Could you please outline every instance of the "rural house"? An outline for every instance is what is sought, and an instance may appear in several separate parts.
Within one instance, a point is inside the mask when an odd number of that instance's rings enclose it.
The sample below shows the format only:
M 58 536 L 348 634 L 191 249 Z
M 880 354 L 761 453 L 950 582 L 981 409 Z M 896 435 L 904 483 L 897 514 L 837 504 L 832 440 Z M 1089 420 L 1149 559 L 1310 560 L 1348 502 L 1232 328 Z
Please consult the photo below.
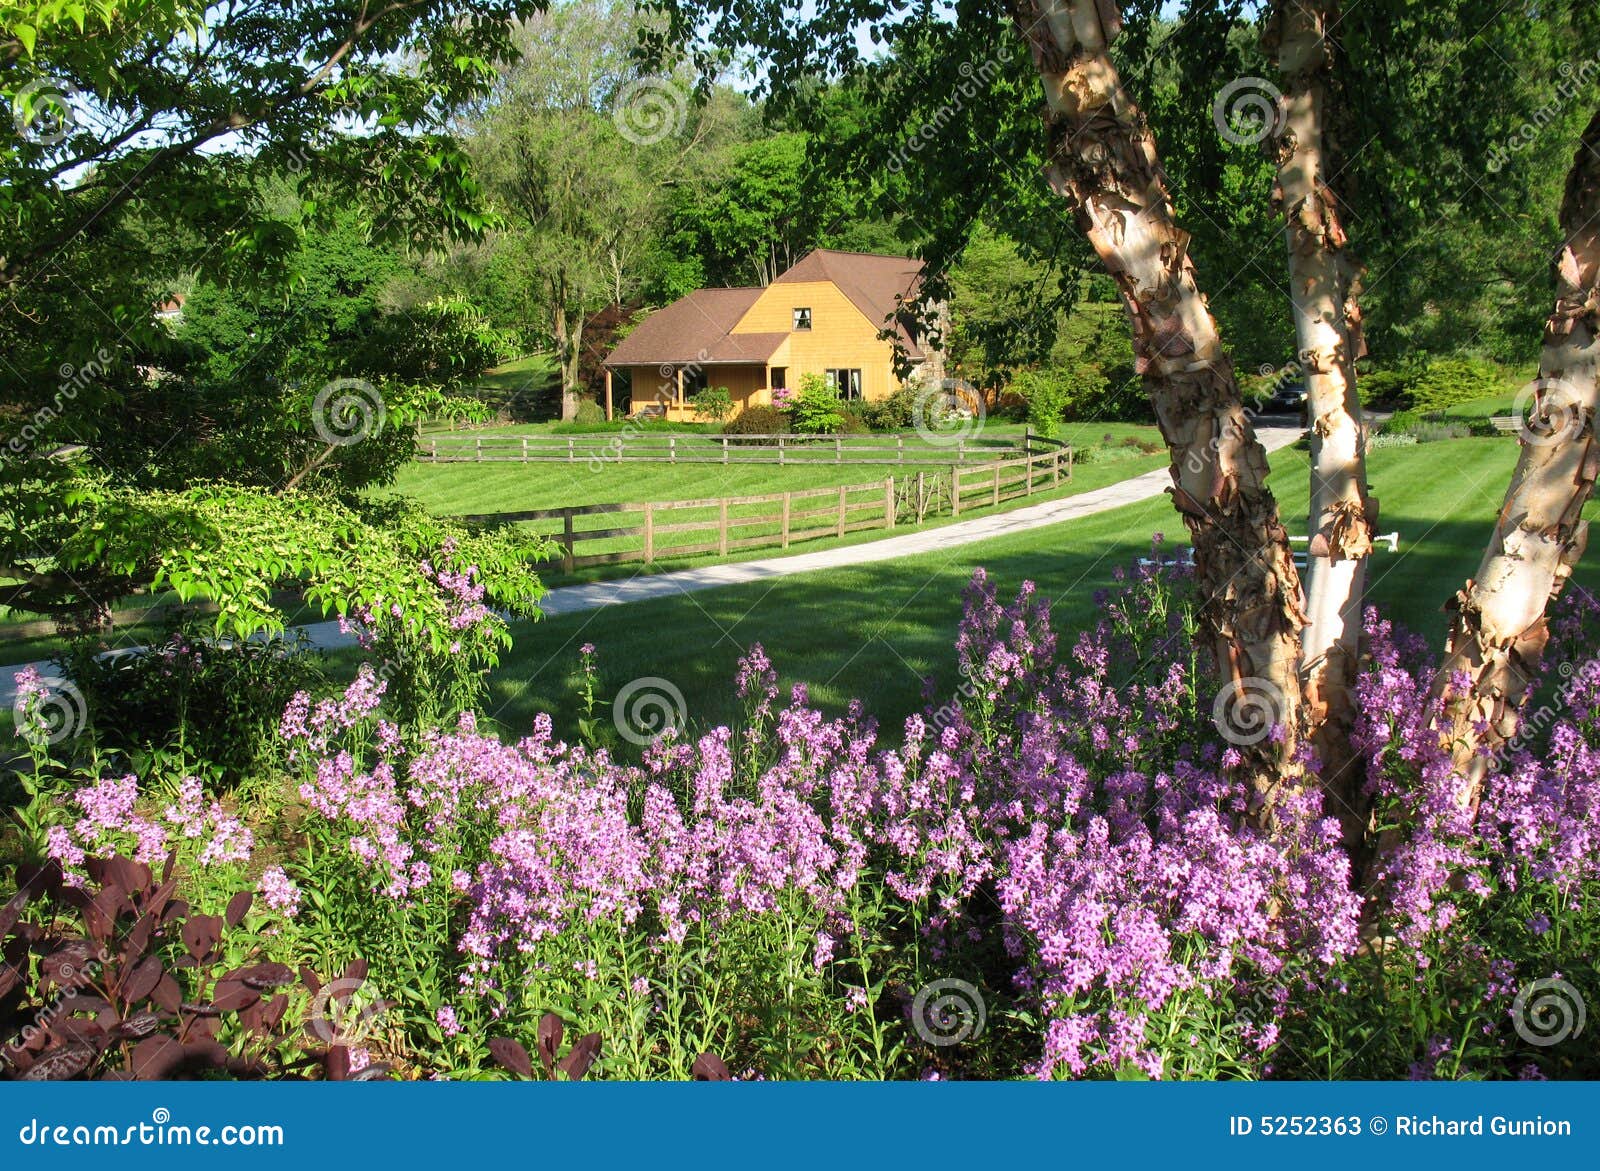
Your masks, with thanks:
M 942 355 L 922 345 L 921 329 L 907 308 L 919 291 L 922 269 L 920 262 L 902 257 L 819 249 L 811 252 L 765 287 L 701 289 L 649 315 L 604 361 L 606 417 L 626 396 L 630 414 L 654 410 L 678 421 L 697 418 L 690 399 L 705 387 L 726 387 L 737 411 L 772 403 L 774 390 L 797 387 L 804 374 L 824 377 L 847 401 L 887 398 L 902 384 L 893 367 L 896 344 L 914 366 L 913 380 L 936 381 L 943 376 Z

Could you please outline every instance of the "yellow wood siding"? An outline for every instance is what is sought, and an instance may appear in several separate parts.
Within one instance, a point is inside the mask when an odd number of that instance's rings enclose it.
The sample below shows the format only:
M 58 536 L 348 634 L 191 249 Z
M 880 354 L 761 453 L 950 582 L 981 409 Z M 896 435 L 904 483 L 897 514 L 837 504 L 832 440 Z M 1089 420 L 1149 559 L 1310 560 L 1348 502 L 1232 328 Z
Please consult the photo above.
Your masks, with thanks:
M 787 366 L 787 387 L 797 388 L 802 374 L 813 373 L 821 376 L 827 368 L 861 369 L 863 398 L 875 400 L 887 397 L 900 385 L 893 372 L 893 344 L 877 337 L 882 324 L 872 322 L 830 281 L 818 282 L 782 282 L 770 284 L 730 332 L 737 333 L 789 332 L 789 339 L 771 361 L 772 366 Z M 794 308 L 810 308 L 813 322 L 811 331 L 792 331 Z

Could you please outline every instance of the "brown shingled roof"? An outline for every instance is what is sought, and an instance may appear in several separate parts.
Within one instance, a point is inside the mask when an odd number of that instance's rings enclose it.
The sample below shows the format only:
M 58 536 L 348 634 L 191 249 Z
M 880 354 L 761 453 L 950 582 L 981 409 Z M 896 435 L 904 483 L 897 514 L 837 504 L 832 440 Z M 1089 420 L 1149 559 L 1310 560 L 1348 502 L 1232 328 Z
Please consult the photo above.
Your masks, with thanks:
M 909 355 L 914 358 L 924 356 L 910 328 L 908 316 L 900 311 L 901 304 L 914 300 L 921 282 L 922 264 L 909 258 L 817 248 L 777 278 L 774 283 L 829 281 L 835 284 L 876 327 L 892 326 Z
M 605 362 L 607 366 L 705 363 L 712 360 L 712 351 L 730 340 L 730 331 L 760 295 L 761 288 L 747 288 L 709 288 L 696 291 L 651 314 L 615 348 Z M 721 361 L 758 361 L 762 359 L 727 357 Z M 777 336 L 781 342 L 783 335 L 745 335 L 758 338 Z

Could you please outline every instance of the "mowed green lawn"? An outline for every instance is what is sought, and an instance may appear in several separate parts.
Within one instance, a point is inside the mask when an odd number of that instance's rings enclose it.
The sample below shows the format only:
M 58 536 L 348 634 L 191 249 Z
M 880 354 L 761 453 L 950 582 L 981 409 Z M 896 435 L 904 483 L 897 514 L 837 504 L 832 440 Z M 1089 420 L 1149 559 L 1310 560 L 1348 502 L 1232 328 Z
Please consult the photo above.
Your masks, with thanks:
M 1141 556 L 1154 532 L 1183 533 L 1166 497 L 1080 520 L 900 561 L 832 570 L 518 625 L 515 647 L 493 678 L 490 710 L 508 731 L 521 731 L 536 712 L 551 711 L 563 736 L 575 735 L 577 647 L 595 643 L 606 697 L 636 677 L 662 677 L 684 692 L 691 721 L 702 727 L 729 719 L 737 711 L 732 682 L 738 659 L 755 643 L 763 643 L 787 685 L 806 681 L 814 698 L 835 711 L 859 696 L 890 732 L 921 705 L 921 679 L 932 674 L 946 693 L 954 683 L 954 639 L 961 612 L 961 592 L 976 567 L 984 567 L 1008 595 L 1030 579 L 1053 601 L 1057 629 L 1071 631 L 1093 620 L 1093 594 L 1112 585 L 1114 571 Z M 1518 450 L 1509 439 L 1462 439 L 1372 452 L 1369 478 L 1381 506 L 1380 530 L 1401 532 L 1400 553 L 1377 553 L 1373 562 L 1371 597 L 1388 613 L 1438 643 L 1446 626 L 1441 604 L 1475 571 Z M 1303 532 L 1308 489 L 1306 452 L 1290 449 L 1273 455 L 1273 482 L 1291 532 Z M 1600 573 L 1586 565 L 1577 574 L 1580 587 L 1595 589 Z
M 390 491 L 416 498 L 439 515 L 490 515 L 596 504 L 708 500 L 859 486 L 863 491 L 850 494 L 847 523 L 877 523 L 883 517 L 884 481 L 892 476 L 898 485 L 922 473 L 930 479 L 945 473 L 946 464 L 794 463 L 745 464 L 588 461 L 575 462 L 485 463 L 415 463 L 406 467 Z M 1049 487 L 1043 467 L 1036 470 L 1035 494 L 1001 503 L 1004 509 L 1087 491 L 1165 465 L 1165 454 L 1145 455 L 1123 445 L 1128 439 L 1149 444 L 1160 442 L 1155 427 L 1103 423 L 1068 429 L 1061 435 L 1077 446 L 1116 446 L 1115 462 L 1078 463 L 1060 487 Z M 715 553 L 657 560 L 650 572 L 771 555 L 778 551 L 779 522 L 752 523 L 751 517 L 775 517 L 781 505 L 769 502 L 730 507 L 734 539 L 774 538 L 769 544 L 719 557 Z M 657 546 L 690 546 L 713 540 L 719 509 L 709 505 L 658 514 L 658 524 L 699 524 L 709 527 L 662 537 Z M 578 555 L 641 551 L 644 538 L 634 535 L 579 542 Z M 641 525 L 640 514 L 596 514 L 575 519 L 577 532 Z M 845 536 L 813 535 L 795 544 L 807 551 L 880 538 L 882 529 L 868 529 Z M 964 477 L 963 518 L 994 510 L 984 503 L 981 472 Z M 592 567 L 562 581 L 624 576 L 640 571 L 637 562 L 616 566 Z M 986 426 L 981 437 L 985 442 L 1022 441 L 1021 425 Z M 835 509 L 837 498 L 831 494 L 794 501 L 794 511 Z M 821 516 L 796 521 L 794 529 L 821 533 L 832 521 Z M 529 522 L 530 531 L 556 533 L 560 521 Z M 913 435 L 918 446 L 943 458 L 945 453 Z M 929 518 L 928 524 L 950 523 L 952 517 Z M 556 582 L 558 569 L 553 565 L 545 571 Z

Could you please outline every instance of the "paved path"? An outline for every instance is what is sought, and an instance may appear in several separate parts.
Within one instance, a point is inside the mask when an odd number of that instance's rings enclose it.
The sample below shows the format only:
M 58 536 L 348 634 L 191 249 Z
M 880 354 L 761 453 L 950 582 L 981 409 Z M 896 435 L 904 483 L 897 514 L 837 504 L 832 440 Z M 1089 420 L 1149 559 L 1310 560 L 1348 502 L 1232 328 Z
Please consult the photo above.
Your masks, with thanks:
M 547 615 L 562 615 L 832 568 L 894 560 L 998 538 L 1091 515 L 1158 496 L 1171 485 L 1169 469 L 1164 467 L 1097 489 L 1005 512 L 863 543 L 798 554 L 640 576 L 631 579 L 552 588 L 541 600 L 540 609 Z M 1268 453 L 1291 445 L 1304 433 L 1301 427 L 1258 420 L 1258 436 Z M 315 647 L 329 649 L 354 645 L 354 637 L 341 633 L 335 620 L 300 626 Z M 20 666 L 0 669 L 0 703 L 11 705 L 15 690 L 11 673 Z M 48 675 L 46 663 L 31 664 Z

